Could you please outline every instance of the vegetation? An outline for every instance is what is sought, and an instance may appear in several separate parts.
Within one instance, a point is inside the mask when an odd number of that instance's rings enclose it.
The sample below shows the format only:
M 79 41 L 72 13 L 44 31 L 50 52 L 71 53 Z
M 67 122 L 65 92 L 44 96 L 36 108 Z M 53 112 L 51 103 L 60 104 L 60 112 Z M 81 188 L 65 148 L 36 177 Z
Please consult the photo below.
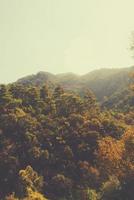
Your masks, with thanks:
M 55 85 L 60 85 L 67 91 L 73 91 L 78 93 L 83 96 L 83 90 L 88 89 L 90 88 L 94 93 L 96 97 L 101 103 L 110 98 L 111 99 L 114 95 L 116 96 L 120 94 L 118 93 L 124 92 L 124 88 L 126 90 L 130 84 L 133 80 L 133 77 L 129 75 L 134 71 L 134 67 L 128 67 L 130 68 L 125 68 L 101 69 L 95 70 L 87 74 L 79 76 L 72 73 L 59 74 L 55 75 L 52 74 L 47 72 L 40 72 L 35 75 L 25 77 L 18 80 L 18 84 L 19 83 L 26 85 L 38 86 L 42 86 L 45 84 L 47 84 L 51 90 L 55 88 Z
M 132 86 L 128 88 L 125 96 L 122 96 L 122 89 L 115 102 L 111 99 L 107 98 L 101 107 L 96 99 L 94 94 L 89 89 L 78 93 L 65 90 L 60 86 L 55 87 L 48 82 L 44 84 L 31 84 L 31 81 L 23 83 L 19 82 L 8 85 L 0 85 L 0 178 L 0 199 L 11 200 L 47 200 L 45 199 L 55 200 L 127 200 L 125 199 L 133 200 L 134 182 L 134 130 L 133 126 L 134 108 L 133 97 L 134 95 Z M 110 100 L 112 102 L 109 107 Z

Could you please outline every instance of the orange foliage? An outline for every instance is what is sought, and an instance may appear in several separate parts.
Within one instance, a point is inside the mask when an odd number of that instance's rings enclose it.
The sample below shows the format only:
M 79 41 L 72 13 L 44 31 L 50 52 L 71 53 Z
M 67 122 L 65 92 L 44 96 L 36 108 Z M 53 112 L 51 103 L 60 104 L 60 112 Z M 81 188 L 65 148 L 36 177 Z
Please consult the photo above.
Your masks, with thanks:
M 122 164 L 122 159 L 124 151 L 124 143 L 122 141 L 118 141 L 113 138 L 109 136 L 104 138 L 98 142 L 98 150 L 97 154 L 99 166 L 101 170 L 102 170 L 104 174 L 110 175 L 114 173 L 114 174 L 119 175 L 121 174 L 120 168 Z

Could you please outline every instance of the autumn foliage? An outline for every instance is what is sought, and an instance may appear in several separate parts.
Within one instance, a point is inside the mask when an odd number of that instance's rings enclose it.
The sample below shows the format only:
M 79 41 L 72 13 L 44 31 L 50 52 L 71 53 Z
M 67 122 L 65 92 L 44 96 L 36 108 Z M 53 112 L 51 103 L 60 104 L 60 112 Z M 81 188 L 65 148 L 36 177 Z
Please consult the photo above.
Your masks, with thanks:
M 134 130 L 128 121 L 132 121 L 132 113 L 118 112 L 114 110 L 105 110 L 98 104 L 94 95 L 91 91 L 86 91 L 81 95 L 69 91 L 65 91 L 59 86 L 53 89 L 46 85 L 42 87 L 36 86 L 15 84 L 9 85 L 1 85 L 0 88 L 0 176 L 0 199 L 13 200 L 17 199 L 28 200 L 43 200 L 47 199 L 56 200 L 95 200 L 99 199 L 104 200 L 120 200 L 133 199 L 134 171 Z

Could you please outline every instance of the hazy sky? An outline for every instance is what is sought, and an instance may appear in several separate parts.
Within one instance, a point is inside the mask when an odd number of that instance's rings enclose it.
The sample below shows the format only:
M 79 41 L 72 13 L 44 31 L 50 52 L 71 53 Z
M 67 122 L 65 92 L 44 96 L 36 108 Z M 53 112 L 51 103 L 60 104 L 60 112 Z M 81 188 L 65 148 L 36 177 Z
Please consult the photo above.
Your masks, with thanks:
M 39 71 L 47 71 L 55 73 L 69 72 L 73 72 L 81 74 L 85 73 L 97 68 L 104 67 L 126 67 L 134 64 L 134 61 L 131 57 L 131 52 L 127 49 L 129 48 L 131 32 L 134 31 L 134 0 L 0 0 L 0 82 L 9 82 L 14 81 L 18 78 L 26 75 L 35 73 Z

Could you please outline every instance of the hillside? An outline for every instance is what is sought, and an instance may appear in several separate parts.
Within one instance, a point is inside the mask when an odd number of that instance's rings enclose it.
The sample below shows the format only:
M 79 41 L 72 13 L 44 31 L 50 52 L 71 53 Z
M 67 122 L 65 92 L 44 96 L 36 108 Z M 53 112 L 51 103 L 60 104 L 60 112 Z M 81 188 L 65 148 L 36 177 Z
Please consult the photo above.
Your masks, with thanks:
M 55 75 L 47 72 L 40 72 L 34 75 L 29 76 L 22 78 L 16 82 L 28 85 L 27 84 L 38 86 L 41 86 L 47 83 L 51 88 L 53 88 L 57 85 L 61 85 L 64 89 L 68 90 L 72 90 L 80 93 L 80 94 L 86 89 L 91 89 L 94 93 L 96 96 L 98 100 L 102 102 L 105 96 L 109 97 L 115 93 L 120 92 L 124 90 L 124 88 L 127 88 L 131 81 L 131 79 L 130 74 L 134 71 L 134 67 L 128 67 L 130 68 L 110 69 L 101 69 L 95 70 L 87 74 L 79 76 L 75 74 L 71 73 L 59 74 Z
M 73 92 L 69 92 L 60 87 L 55 87 L 54 91 L 50 90 L 45 84 L 43 87 L 17 84 L 0 85 L 0 179 L 0 199 L 7 200 L 47 200 L 87 200 L 91 199 L 98 200 L 133 200 L 134 182 L 134 153 L 134 128 L 134 105 L 130 107 L 129 102 L 123 103 L 123 109 L 126 105 L 131 109 L 127 112 L 116 112 L 110 109 L 105 110 L 101 109 L 92 92 L 88 91 L 83 95 Z M 70 74 L 66 75 L 60 75 L 63 81 L 69 78 Z M 126 95 L 120 97 L 125 100 Z M 37 75 L 30 78 L 37 78 Z

